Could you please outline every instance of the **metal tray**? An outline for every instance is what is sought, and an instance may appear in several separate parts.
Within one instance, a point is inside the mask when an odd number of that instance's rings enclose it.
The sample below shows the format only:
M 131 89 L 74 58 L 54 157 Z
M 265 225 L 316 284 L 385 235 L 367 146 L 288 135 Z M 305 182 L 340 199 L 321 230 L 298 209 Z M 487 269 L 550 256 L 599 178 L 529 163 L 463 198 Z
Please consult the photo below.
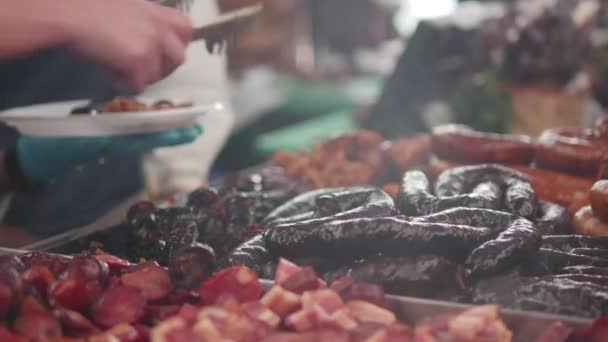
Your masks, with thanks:
M 501 316 L 507 325 L 513 332 L 513 342 L 532 342 L 539 338 L 551 325 L 559 322 L 575 329 L 586 327 L 593 323 L 591 319 L 549 314 L 542 313 L 507 309 L 501 309 Z M 473 305 L 434 300 L 430 300 L 411 297 L 391 295 L 386 295 L 387 301 L 390 308 L 395 314 L 400 321 L 409 325 L 413 325 L 427 318 L 431 318 L 446 315 L 458 313 L 475 306 Z M 262 280 L 261 283 L 266 290 L 273 286 L 273 282 L 268 280 Z
M 533 342 L 539 337 L 553 324 L 559 322 L 573 328 L 581 328 L 591 324 L 592 320 L 567 316 L 551 315 L 542 313 L 503 309 L 501 312 L 502 317 L 507 325 L 512 331 L 514 335 L 513 341 L 518 342 Z M 457 313 L 474 306 L 470 305 L 448 302 L 390 295 L 387 295 L 388 303 L 390 308 L 395 314 L 399 320 L 406 324 L 413 325 L 422 320 L 428 318 Z M 25 253 L 25 251 L 20 250 L 0 248 L 0 255 L 12 255 Z M 261 282 L 265 289 L 269 289 L 274 283 L 268 280 L 262 280 Z
M 87 249 L 92 241 L 99 242 L 103 245 L 106 252 L 120 255 L 120 251 L 126 248 L 126 232 L 121 224 L 107 225 L 103 226 L 98 224 L 72 230 L 24 247 L 23 250 L 32 251 L 42 251 L 61 254 L 75 254 Z M 502 313 L 504 319 L 515 334 L 515 341 L 533 341 L 549 327 L 553 322 L 562 322 L 573 327 L 580 327 L 592 323 L 590 319 L 533 312 L 503 309 Z M 445 314 L 455 313 L 471 307 L 472 305 L 443 301 L 400 296 L 388 295 L 390 307 L 404 323 L 413 324 L 424 318 Z M 238 172 L 242 174 L 253 174 L 270 165 L 266 163 Z M 23 252 L 18 250 L 4 249 L 0 248 L 0 254 L 13 254 Z M 218 178 L 210 182 L 210 186 L 220 186 L 224 179 Z M 263 281 L 265 287 L 270 287 L 273 282 Z M 178 198 L 178 202 L 184 198 Z M 123 208 L 125 213 L 127 208 Z
M 542 313 L 502 309 L 501 314 L 508 327 L 513 331 L 513 341 L 520 342 L 532 342 L 539 338 L 553 323 L 560 322 L 573 328 L 581 328 L 591 324 L 593 320 L 566 316 L 552 315 Z M 448 302 L 421 299 L 409 297 L 392 296 L 388 295 L 389 305 L 398 318 L 405 323 L 414 324 L 424 318 L 436 316 L 444 314 L 457 313 L 473 306 L 467 305 Z

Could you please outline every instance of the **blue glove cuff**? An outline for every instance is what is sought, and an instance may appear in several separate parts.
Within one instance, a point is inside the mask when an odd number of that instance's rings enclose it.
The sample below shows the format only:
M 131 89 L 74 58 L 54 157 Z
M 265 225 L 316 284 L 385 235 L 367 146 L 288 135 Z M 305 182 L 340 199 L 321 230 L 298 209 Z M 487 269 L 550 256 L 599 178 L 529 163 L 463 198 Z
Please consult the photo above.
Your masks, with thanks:
M 203 132 L 202 126 L 196 124 L 190 127 L 158 133 L 118 136 L 73 138 L 75 137 L 58 138 L 21 137 L 17 142 L 16 156 L 25 176 L 34 182 L 44 182 L 62 176 L 71 169 L 111 155 L 115 153 L 145 153 L 159 147 L 174 146 L 194 142 Z
M 16 149 L 11 149 L 6 152 L 5 157 L 5 171 L 11 185 L 13 189 L 19 192 L 32 192 L 42 190 L 44 184 L 40 183 L 33 183 L 24 172 L 22 168 L 22 165 L 19 160 Z

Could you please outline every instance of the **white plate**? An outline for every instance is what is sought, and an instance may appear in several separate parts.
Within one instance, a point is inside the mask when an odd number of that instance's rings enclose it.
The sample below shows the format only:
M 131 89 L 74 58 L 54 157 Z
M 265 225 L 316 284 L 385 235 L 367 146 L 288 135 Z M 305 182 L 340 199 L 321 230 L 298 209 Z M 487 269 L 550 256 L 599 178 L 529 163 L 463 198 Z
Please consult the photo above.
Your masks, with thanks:
M 90 100 L 78 100 L 29 106 L 6 110 L 0 114 L 0 120 L 14 127 L 23 135 L 43 137 L 86 137 L 152 133 L 187 127 L 195 123 L 198 118 L 206 113 L 214 106 L 221 106 L 221 104 L 203 105 L 195 103 L 190 107 L 143 112 L 110 113 L 94 115 L 75 115 L 69 114 L 73 109 L 88 104 Z M 143 102 L 150 103 L 156 101 L 147 99 L 137 99 Z

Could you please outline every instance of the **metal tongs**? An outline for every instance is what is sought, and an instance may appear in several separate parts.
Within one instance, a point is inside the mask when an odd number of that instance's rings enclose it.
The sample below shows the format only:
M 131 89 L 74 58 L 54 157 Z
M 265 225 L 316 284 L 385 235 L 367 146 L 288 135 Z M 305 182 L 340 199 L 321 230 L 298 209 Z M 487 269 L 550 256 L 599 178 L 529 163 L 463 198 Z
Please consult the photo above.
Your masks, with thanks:
M 251 20 L 262 11 L 263 7 L 261 3 L 225 13 L 217 17 L 210 23 L 194 29 L 192 41 L 205 40 L 209 53 L 222 53 L 228 44 L 234 41 L 239 33 L 243 31 L 253 20 Z
M 198 28 L 194 28 L 192 41 L 205 40 L 207 48 L 209 53 L 222 53 L 228 44 L 232 42 L 241 31 L 250 23 L 254 17 L 262 11 L 263 7 L 261 3 L 225 13 L 216 17 L 213 21 Z M 162 0 L 158 3 L 173 8 L 183 13 L 188 13 L 193 5 L 193 0 Z

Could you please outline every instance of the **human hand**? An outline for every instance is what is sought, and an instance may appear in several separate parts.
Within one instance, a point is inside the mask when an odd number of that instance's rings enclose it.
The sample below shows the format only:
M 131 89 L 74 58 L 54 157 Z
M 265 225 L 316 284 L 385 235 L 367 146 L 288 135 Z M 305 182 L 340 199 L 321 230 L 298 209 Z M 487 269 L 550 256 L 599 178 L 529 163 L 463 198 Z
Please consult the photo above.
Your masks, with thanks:
M 104 66 L 113 85 L 118 90 L 139 93 L 148 85 L 166 77 L 185 61 L 185 51 L 191 40 L 192 24 L 188 17 L 182 15 L 172 9 L 157 5 L 145 0 L 63 0 L 54 4 L 59 4 L 61 13 L 69 21 L 71 36 L 67 46 L 76 54 Z
M 17 144 L 17 158 L 25 176 L 32 182 L 45 182 L 60 177 L 69 170 L 118 152 L 129 153 L 144 153 L 159 147 L 180 145 L 190 143 L 197 139 L 203 132 L 202 126 L 196 125 L 192 127 L 159 133 L 119 136 L 97 137 L 86 137 L 50 138 L 24 136 L 20 138 Z

